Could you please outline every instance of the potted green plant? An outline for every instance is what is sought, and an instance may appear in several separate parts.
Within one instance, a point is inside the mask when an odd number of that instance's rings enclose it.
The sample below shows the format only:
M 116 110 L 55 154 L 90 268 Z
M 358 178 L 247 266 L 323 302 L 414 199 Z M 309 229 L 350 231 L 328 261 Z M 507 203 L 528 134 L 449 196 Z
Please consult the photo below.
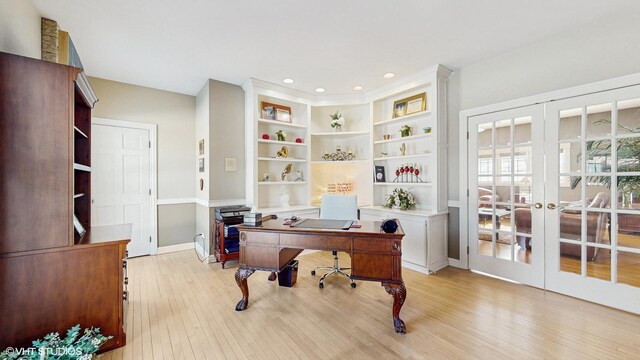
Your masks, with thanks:
M 402 210 L 407 210 L 411 208 L 415 205 L 415 199 L 413 195 L 407 191 L 400 188 L 395 188 L 388 198 L 383 207 L 392 208 L 396 208 Z
M 338 132 L 342 130 L 342 126 L 344 125 L 345 121 L 341 113 L 337 110 L 335 113 L 330 115 L 330 116 L 332 120 L 330 125 L 333 128 Z
M 286 141 L 286 136 L 287 134 L 285 130 L 279 130 L 275 133 L 277 137 L 278 142 L 279 141 Z
M 406 124 L 402 126 L 400 130 L 401 134 L 401 137 L 405 137 L 410 136 L 412 132 L 412 128 L 408 125 L 406 125 Z
M 640 136 L 617 139 L 617 145 L 615 150 L 617 154 L 617 173 L 640 172 Z M 623 205 L 627 206 L 631 205 L 632 198 L 640 196 L 640 177 L 636 176 L 617 176 L 616 188 L 621 192 Z M 588 160 L 600 156 L 610 156 L 612 149 L 611 141 L 607 140 L 595 140 L 586 142 L 586 152 Z M 588 183 L 595 184 L 599 184 L 611 188 L 612 176 L 585 176 Z M 640 133 L 640 128 L 631 128 L 618 123 L 618 128 L 623 129 L 630 133 L 636 134 Z M 581 176 L 576 176 L 571 178 L 571 188 L 574 189 L 578 186 L 582 178 Z M 594 124 L 610 124 L 611 120 L 606 119 L 595 121 Z M 576 160 L 581 161 L 581 156 L 578 156 Z
M 65 338 L 61 338 L 58 332 L 50 333 L 43 338 L 32 342 L 32 347 L 26 348 L 16 348 L 10 347 L 4 350 L 0 355 L 0 359 L 16 360 L 60 359 L 92 359 L 101 346 L 105 344 L 113 336 L 105 336 L 101 334 L 99 328 L 86 328 L 80 337 L 80 326 L 77 325 L 68 330 Z

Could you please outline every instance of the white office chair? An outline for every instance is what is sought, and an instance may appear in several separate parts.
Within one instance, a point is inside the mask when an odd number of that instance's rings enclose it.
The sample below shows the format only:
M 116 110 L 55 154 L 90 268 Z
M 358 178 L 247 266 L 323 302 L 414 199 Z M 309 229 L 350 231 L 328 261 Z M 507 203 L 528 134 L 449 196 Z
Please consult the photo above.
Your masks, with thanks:
M 345 220 L 358 220 L 357 207 L 357 195 L 343 195 L 323 194 L 321 203 L 320 214 L 320 219 Z M 311 275 L 315 276 L 317 269 L 330 270 L 320 278 L 319 284 L 319 288 L 324 288 L 324 281 L 327 276 L 334 274 L 339 274 L 349 278 L 351 287 L 355 288 L 356 284 L 344 270 L 348 270 L 351 268 L 341 268 L 338 264 L 338 260 L 337 251 L 333 250 L 332 253 L 334 256 L 334 262 L 333 266 L 322 266 L 316 267 L 311 271 Z

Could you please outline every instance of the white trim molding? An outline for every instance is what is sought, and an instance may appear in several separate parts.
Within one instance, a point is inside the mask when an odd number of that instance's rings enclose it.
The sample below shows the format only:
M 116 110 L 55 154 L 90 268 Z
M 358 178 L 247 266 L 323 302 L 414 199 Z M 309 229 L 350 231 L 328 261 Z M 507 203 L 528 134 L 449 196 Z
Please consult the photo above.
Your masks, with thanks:
M 212 207 L 216 207 L 234 205 L 243 205 L 246 203 L 246 199 L 235 199 L 213 200 L 206 201 L 208 200 L 197 198 L 171 198 L 167 199 L 157 199 L 157 206 L 164 205 L 192 204 L 196 204 L 211 208 Z
M 158 255 L 163 254 L 174 252 L 194 249 L 194 242 L 190 242 L 186 243 L 180 244 L 165 246 L 160 247 L 156 250 Z
M 157 200 L 157 204 L 158 206 L 163 205 L 168 205 L 189 204 L 193 204 L 197 201 L 196 200 L 195 198 L 172 198 L 168 199 L 159 199 Z
M 158 252 L 158 237 L 157 214 L 157 125 L 153 124 L 129 121 L 117 120 L 104 118 L 92 117 L 92 125 L 98 125 L 138 129 L 149 130 L 150 152 L 150 165 L 149 169 L 150 183 L 149 183 L 151 192 L 150 201 L 150 235 L 152 238 L 152 247 L 150 253 L 152 256 Z

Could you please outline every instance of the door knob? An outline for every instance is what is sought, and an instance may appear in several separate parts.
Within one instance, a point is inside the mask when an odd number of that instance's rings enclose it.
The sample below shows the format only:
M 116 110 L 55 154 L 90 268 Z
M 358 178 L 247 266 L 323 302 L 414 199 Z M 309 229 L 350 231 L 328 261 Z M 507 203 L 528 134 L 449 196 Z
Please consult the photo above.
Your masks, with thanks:
M 543 206 L 542 204 L 538 202 L 539 203 L 535 203 L 534 207 L 537 209 L 541 209 Z
M 553 203 L 549 203 L 547 206 L 548 209 L 552 210 L 556 209 L 556 205 Z

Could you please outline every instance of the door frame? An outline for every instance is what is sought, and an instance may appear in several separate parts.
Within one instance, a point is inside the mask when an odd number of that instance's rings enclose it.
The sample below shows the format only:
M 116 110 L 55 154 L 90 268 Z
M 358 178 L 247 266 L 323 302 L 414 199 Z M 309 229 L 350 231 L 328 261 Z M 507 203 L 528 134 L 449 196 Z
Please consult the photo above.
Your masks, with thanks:
M 158 252 L 158 239 L 157 216 L 157 130 L 157 125 L 153 124 L 129 121 L 117 120 L 105 118 L 93 117 L 92 120 L 92 125 L 96 125 L 126 128 L 148 130 L 149 132 L 150 148 L 150 157 L 149 176 L 151 193 L 150 200 L 150 236 L 152 237 L 150 255 L 156 255 Z
M 553 91 L 498 103 L 459 111 L 459 155 L 460 161 L 459 176 L 459 202 L 460 206 L 459 213 L 459 246 L 460 252 L 459 259 L 449 259 L 449 264 L 456 267 L 469 269 L 469 220 L 468 216 L 469 206 L 469 201 L 468 146 L 469 117 L 482 115 L 543 103 L 579 96 L 622 88 L 640 84 L 640 73 L 628 75 L 581 85 L 560 90 Z

